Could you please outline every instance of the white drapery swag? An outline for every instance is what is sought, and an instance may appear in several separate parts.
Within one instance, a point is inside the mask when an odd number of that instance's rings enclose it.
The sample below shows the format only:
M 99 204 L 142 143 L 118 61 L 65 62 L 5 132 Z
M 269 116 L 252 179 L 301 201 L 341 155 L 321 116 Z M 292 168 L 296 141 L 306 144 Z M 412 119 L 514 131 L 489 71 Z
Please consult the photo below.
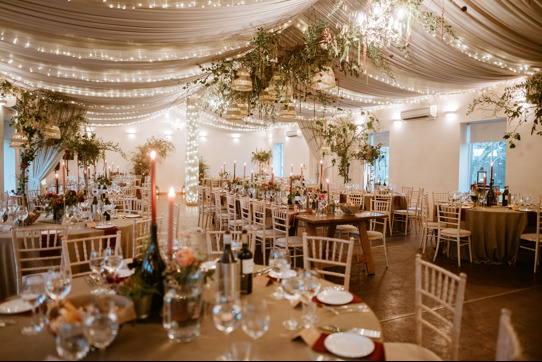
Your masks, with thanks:
M 322 153 L 321 151 L 324 144 L 324 140 L 317 133 L 314 129 L 315 125 L 315 121 L 299 121 L 298 123 L 304 137 L 308 144 L 311 154 L 316 160 L 320 160 L 322 157 Z
M 45 147 L 41 149 L 37 152 L 36 157 L 34 161 L 31 165 L 29 169 L 29 175 L 28 190 L 40 190 L 41 181 L 51 172 L 62 158 L 63 154 L 59 148 L 54 146 L 52 147 Z

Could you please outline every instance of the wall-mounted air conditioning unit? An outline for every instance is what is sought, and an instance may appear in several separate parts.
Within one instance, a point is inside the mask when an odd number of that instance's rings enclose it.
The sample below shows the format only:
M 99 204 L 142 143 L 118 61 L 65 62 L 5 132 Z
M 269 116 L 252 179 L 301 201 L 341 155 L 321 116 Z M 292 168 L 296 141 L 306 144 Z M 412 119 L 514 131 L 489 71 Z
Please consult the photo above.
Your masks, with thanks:
M 286 132 L 286 137 L 291 138 L 295 138 L 299 137 L 298 131 L 296 130 L 290 130 Z
M 401 112 L 401 119 L 406 121 L 409 120 L 431 119 L 433 120 L 437 118 L 438 114 L 437 105 L 434 106 L 421 108 L 408 110 Z

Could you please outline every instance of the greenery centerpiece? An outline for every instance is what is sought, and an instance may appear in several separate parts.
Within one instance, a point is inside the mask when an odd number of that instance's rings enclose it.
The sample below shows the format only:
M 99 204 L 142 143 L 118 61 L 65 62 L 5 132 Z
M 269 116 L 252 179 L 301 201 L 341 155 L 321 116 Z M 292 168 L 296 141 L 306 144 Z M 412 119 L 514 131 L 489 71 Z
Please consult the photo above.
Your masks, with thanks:
M 508 121 L 511 130 L 504 135 L 504 139 L 509 141 L 510 148 L 516 148 L 516 142 L 521 141 L 521 136 L 518 131 L 521 126 L 533 120 L 533 124 L 531 130 L 531 135 L 542 136 L 542 71 L 531 76 L 521 83 L 506 87 L 502 95 L 499 95 L 494 92 L 485 94 L 473 101 L 469 106 L 468 115 L 478 109 L 492 111 L 494 116 L 503 113 L 508 117 Z
M 273 154 L 271 150 L 260 150 L 258 149 L 254 152 L 252 152 L 252 162 L 256 164 L 258 168 L 258 174 L 263 174 L 263 173 L 265 169 L 270 167 L 270 164 L 272 157 Z
M 132 160 L 134 172 L 135 175 L 146 176 L 150 175 L 151 171 L 151 161 L 149 156 L 152 151 L 156 151 L 157 157 L 157 162 L 164 161 L 171 152 L 175 151 L 175 147 L 172 142 L 164 138 L 160 138 L 152 137 L 146 141 L 143 145 L 137 147 L 132 156 Z
M 338 164 L 339 174 L 344 180 L 345 184 L 350 182 L 349 168 L 352 160 L 361 160 L 371 164 L 383 156 L 381 153 L 381 145 L 374 147 L 368 145 L 368 138 L 369 134 L 376 131 L 380 123 L 378 119 L 372 114 L 368 112 L 362 112 L 362 116 L 365 116 L 366 120 L 361 124 L 356 123 L 352 114 L 350 113 L 345 116 L 338 117 L 330 121 L 322 120 L 315 121 L 314 133 L 320 137 L 325 143 L 328 149 L 323 151 L 323 156 L 331 155 L 333 167 Z
M 66 207 L 76 206 L 80 203 L 85 202 L 86 199 L 84 191 L 77 192 L 73 190 L 69 190 L 63 194 L 59 195 L 55 193 L 49 193 L 43 196 L 39 196 L 39 202 L 44 208 L 47 213 L 53 216 L 54 221 L 61 221 Z

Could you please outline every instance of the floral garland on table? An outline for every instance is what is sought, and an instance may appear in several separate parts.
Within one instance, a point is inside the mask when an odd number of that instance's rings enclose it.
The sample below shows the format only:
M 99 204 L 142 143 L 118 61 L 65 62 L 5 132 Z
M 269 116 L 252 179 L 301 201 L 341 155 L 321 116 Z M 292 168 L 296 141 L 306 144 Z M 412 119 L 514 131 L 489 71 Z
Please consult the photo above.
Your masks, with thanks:
M 267 183 L 262 183 L 257 185 L 257 190 L 261 191 L 262 192 L 280 192 L 281 190 L 281 184 L 275 182 L 271 182 L 271 181 Z
M 166 139 L 153 137 L 148 139 L 145 144 L 138 146 L 132 157 L 132 161 L 135 175 L 148 176 L 151 172 L 151 161 L 149 156 L 152 151 L 156 151 L 158 163 L 165 158 L 176 149 L 173 143 Z

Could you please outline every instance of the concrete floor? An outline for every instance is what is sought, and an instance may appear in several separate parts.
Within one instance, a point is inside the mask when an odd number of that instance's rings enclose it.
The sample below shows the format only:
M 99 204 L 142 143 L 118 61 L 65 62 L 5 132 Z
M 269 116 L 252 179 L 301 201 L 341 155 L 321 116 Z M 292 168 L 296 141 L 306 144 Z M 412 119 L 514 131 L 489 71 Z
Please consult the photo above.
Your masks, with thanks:
M 463 272 L 467 274 L 467 287 L 461 331 L 461 345 L 459 360 L 494 360 L 501 308 L 507 307 L 512 311 L 512 322 L 515 327 L 523 348 L 525 360 L 542 360 L 542 344 L 540 340 L 542 333 L 542 274 L 533 275 L 533 267 L 534 253 L 521 250 L 517 267 L 472 264 L 465 262 L 459 269 L 456 261 L 449 260 L 443 255 L 437 258 L 436 264 L 456 274 Z M 362 265 L 354 266 L 352 274 L 351 291 L 361 297 L 374 311 L 381 322 L 386 341 L 401 342 L 415 342 L 414 315 L 415 256 L 418 252 L 419 236 L 413 230 L 407 237 L 395 234 L 388 238 L 388 252 L 390 268 L 386 269 L 383 248 L 375 248 L 373 252 L 376 266 L 376 276 L 367 276 Z M 182 208 L 181 225 L 183 230 L 194 231 L 197 226 L 197 208 Z M 442 344 L 438 339 L 428 335 L 424 345 L 444 358 L 448 358 Z M 196 235 L 193 239 L 194 244 L 202 248 L 206 248 L 203 237 Z M 424 260 L 432 260 L 435 248 L 427 248 Z M 159 214 L 166 211 L 165 198 L 161 196 L 159 206 Z

